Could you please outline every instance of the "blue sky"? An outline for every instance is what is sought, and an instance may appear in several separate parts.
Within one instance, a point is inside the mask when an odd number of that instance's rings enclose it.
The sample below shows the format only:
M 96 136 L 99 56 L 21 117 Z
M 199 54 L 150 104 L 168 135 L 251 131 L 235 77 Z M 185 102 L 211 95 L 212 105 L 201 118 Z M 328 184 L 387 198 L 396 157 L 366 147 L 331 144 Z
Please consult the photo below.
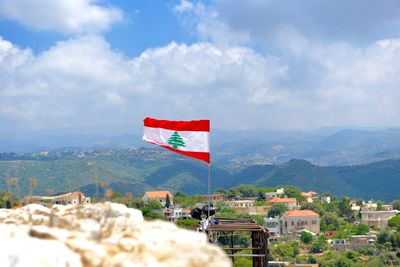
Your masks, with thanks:
M 140 130 L 143 117 L 150 116 L 166 119 L 189 119 L 210 118 L 215 128 L 248 129 L 289 129 L 304 130 L 325 127 L 400 127 L 400 98 L 400 2 L 395 0 L 376 1 L 346 0 L 331 1 L 307 0 L 303 1 L 285 0 L 278 1 L 264 0 L 236 1 L 232 0 L 192 1 L 185 0 L 167 1 L 48 0 L 33 1 L 27 0 L 0 0 L 0 114 L 1 132 L 41 131 L 54 132 L 122 132 Z

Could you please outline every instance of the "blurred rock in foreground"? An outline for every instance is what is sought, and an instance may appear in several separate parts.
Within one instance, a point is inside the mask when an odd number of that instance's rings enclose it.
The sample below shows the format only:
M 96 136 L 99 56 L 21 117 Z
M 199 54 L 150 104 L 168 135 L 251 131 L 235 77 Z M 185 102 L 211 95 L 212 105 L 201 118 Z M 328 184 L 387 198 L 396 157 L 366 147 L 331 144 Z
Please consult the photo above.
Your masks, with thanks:
M 205 235 L 203 234 L 177 228 L 174 224 L 161 221 L 145 222 L 140 211 L 128 208 L 125 205 L 107 202 L 82 206 L 69 206 L 54 205 L 51 209 L 34 203 L 14 210 L 0 209 L 0 266 L 4 267 L 49 266 L 71 267 L 86 266 L 133 266 L 137 267 L 141 266 L 162 267 L 166 266 L 183 267 L 218 266 L 218 267 L 231 266 L 231 262 L 221 249 L 208 243 Z

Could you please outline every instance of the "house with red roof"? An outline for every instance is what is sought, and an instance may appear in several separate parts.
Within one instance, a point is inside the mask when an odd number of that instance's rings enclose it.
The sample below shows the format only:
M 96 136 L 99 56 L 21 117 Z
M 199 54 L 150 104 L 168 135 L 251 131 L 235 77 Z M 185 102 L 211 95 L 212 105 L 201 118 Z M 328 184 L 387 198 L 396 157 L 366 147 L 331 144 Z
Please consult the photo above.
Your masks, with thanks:
M 317 234 L 320 232 L 320 218 L 319 214 L 311 210 L 292 210 L 285 213 L 283 217 L 284 221 L 284 232 L 287 234 L 297 234 L 305 230 Z
M 281 204 L 285 205 L 288 210 L 292 210 L 297 209 L 297 202 L 296 198 L 272 198 L 274 199 L 266 200 L 267 204 L 272 205 L 277 204 Z
M 144 203 L 147 204 L 152 200 L 156 200 L 160 202 L 161 204 L 161 205 L 165 206 L 167 197 L 168 194 L 170 201 L 170 205 L 173 206 L 173 194 L 169 191 L 146 191 L 143 196 L 142 198 Z

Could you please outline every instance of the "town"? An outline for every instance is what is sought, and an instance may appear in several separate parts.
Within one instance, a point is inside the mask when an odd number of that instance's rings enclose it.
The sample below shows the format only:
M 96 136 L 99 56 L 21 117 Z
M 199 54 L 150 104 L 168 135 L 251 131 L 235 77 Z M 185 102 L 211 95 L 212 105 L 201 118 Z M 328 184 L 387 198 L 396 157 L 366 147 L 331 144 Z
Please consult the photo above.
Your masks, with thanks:
M 282 264 L 286 266 L 337 266 L 341 262 L 345 264 L 339 266 L 381 266 L 378 264 L 400 264 L 400 201 L 396 200 L 389 203 L 378 201 L 357 199 L 353 200 L 346 197 L 337 198 L 329 193 L 305 192 L 294 186 L 284 186 L 272 188 L 259 188 L 249 185 L 241 185 L 230 189 L 217 189 L 211 196 L 203 195 L 197 195 L 189 196 L 180 191 L 174 193 L 170 190 L 156 191 L 146 191 L 142 196 L 134 197 L 130 193 L 123 196 L 117 192 L 106 191 L 102 199 L 94 199 L 86 196 L 81 192 L 73 192 L 57 194 L 50 196 L 31 196 L 17 200 L 1 202 L 2 207 L 17 208 L 19 204 L 38 203 L 49 206 L 54 204 L 71 205 L 84 205 L 92 202 L 105 201 L 110 201 L 123 203 L 129 207 L 140 209 L 147 220 L 163 220 L 173 222 L 180 227 L 196 231 L 199 226 L 199 221 L 191 217 L 191 210 L 196 207 L 202 207 L 210 201 L 216 208 L 215 218 L 230 219 L 249 219 L 268 230 L 269 256 L 270 266 Z M 239 236 L 231 240 L 233 249 L 250 247 L 250 237 Z M 234 266 L 252 266 L 251 260 L 243 257 L 234 257 Z M 3 193 L 3 200 L 6 199 L 7 193 Z M 216 240 L 221 244 L 227 240 Z

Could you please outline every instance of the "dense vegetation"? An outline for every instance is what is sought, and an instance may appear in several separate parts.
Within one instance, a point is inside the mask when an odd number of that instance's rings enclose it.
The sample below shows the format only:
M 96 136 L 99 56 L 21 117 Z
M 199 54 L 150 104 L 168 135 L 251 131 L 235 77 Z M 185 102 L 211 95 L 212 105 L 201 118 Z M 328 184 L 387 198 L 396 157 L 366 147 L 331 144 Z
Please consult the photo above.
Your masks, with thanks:
M 199 162 L 178 156 L 165 151 L 146 149 L 136 150 L 110 150 L 86 152 L 53 152 L 42 154 L 0 154 L 0 188 L 7 189 L 6 177 L 15 178 L 17 183 L 11 186 L 15 195 L 20 196 L 29 194 L 29 183 L 32 178 L 37 178 L 37 185 L 32 194 L 45 194 L 79 189 L 89 195 L 94 196 L 104 190 L 97 184 L 104 183 L 114 190 L 124 194 L 130 192 L 139 197 L 145 190 L 154 189 L 169 189 L 175 191 L 181 190 L 188 194 L 203 194 L 207 192 L 207 166 Z M 393 200 L 400 189 L 400 160 L 389 160 L 366 165 L 343 167 L 320 167 L 303 160 L 292 160 L 282 165 L 252 165 L 245 167 L 224 169 L 214 165 L 211 170 L 212 184 L 213 188 L 228 188 L 243 184 L 250 184 L 260 187 L 272 187 L 284 184 L 290 184 L 301 187 L 306 191 L 329 192 L 338 197 L 345 195 L 355 198 Z

